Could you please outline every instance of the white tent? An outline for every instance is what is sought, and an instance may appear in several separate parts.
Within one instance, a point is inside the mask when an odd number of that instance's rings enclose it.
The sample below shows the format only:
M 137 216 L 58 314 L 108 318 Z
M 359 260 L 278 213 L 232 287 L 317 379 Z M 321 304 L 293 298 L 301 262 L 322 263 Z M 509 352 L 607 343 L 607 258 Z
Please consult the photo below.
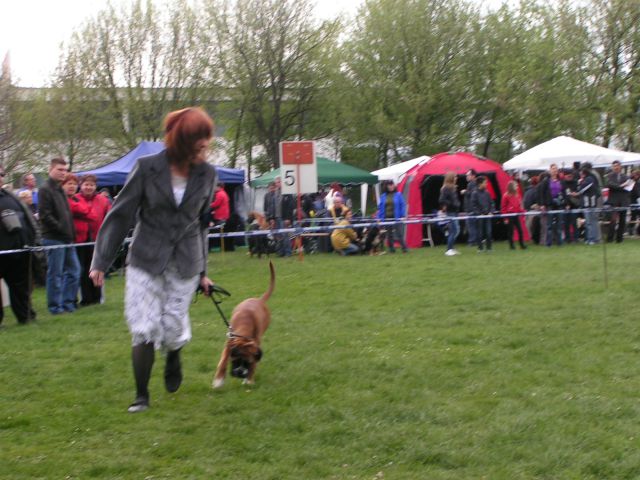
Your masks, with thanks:
M 416 158 L 399 163 L 371 172 L 374 175 L 378 176 L 379 183 L 386 180 L 391 180 L 396 184 L 398 184 L 406 173 L 408 171 L 415 166 L 427 161 L 432 157 L 426 156 L 421 156 Z M 378 202 L 380 198 L 380 183 L 375 185 L 375 191 L 376 201 Z
M 401 180 L 405 173 L 416 165 L 430 159 L 430 156 L 422 156 L 399 163 L 371 172 L 374 175 L 378 176 L 379 181 L 388 180 L 393 180 L 397 184 Z
M 555 164 L 560 168 L 571 168 L 574 162 L 589 162 L 595 167 L 601 167 L 610 166 L 614 160 L 618 160 L 624 165 L 640 164 L 640 153 L 626 152 L 594 145 L 565 136 L 560 136 L 538 145 L 516 156 L 502 165 L 505 170 L 517 170 L 521 171 L 530 170 L 547 170 L 551 164 Z

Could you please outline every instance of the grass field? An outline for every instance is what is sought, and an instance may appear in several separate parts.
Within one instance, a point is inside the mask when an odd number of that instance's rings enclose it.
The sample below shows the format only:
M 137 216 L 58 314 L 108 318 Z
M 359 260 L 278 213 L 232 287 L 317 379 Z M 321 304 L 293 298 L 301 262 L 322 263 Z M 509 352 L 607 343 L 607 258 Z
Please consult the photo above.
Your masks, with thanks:
M 130 362 L 129 336 L 122 315 L 123 277 L 108 280 L 106 304 L 59 317 L 45 315 L 44 290 L 34 293 L 39 319 L 36 325 L 17 326 L 9 310 L 0 334 L 0 477 L 15 479 L 118 479 L 207 478 L 228 479 L 640 479 L 640 379 L 638 306 L 640 243 L 634 240 L 607 247 L 608 288 L 604 288 L 602 247 L 571 246 L 510 251 L 501 243 L 491 255 L 464 248 L 460 257 L 444 257 L 442 248 L 414 250 L 407 255 L 344 258 L 328 254 L 276 260 L 277 288 L 270 302 L 274 318 L 263 344 L 265 354 L 257 374 L 257 385 L 249 388 L 230 378 L 220 392 L 209 388 L 226 329 L 210 301 L 200 298 L 191 309 L 194 338 L 183 354 L 185 381 L 177 394 L 165 393 L 162 380 L 163 359 L 158 355 L 151 384 L 152 408 L 143 414 L 131 415 L 125 411 L 134 394 Z M 212 277 L 234 294 L 223 306 L 227 314 L 242 298 L 262 294 L 268 282 L 267 260 L 250 259 L 242 252 L 210 255 Z

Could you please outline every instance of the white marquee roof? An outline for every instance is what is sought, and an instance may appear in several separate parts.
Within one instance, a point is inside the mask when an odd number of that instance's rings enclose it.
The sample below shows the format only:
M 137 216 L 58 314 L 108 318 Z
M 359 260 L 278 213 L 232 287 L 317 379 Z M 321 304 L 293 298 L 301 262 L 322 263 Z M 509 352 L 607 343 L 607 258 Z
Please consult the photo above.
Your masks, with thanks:
M 398 183 L 406 172 L 416 165 L 429 160 L 430 156 L 422 156 L 416 158 L 371 172 L 374 175 L 378 176 L 379 181 L 388 180 L 392 180 L 396 183 Z
M 619 160 L 623 165 L 640 164 L 640 153 L 626 152 L 594 145 L 565 136 L 560 136 L 538 145 L 516 156 L 502 165 L 505 170 L 547 170 L 551 164 L 555 164 L 560 168 L 571 168 L 574 162 L 590 162 L 595 167 L 601 167 L 610 166 L 614 160 Z

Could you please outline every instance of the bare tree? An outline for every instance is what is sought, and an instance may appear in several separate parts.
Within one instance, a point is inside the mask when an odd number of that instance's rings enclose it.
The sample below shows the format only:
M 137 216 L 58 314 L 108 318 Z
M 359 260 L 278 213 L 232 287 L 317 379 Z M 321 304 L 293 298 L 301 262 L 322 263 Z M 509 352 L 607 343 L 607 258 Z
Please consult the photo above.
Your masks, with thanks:
M 203 33 L 205 29 L 199 16 L 186 0 L 175 1 L 165 10 L 158 10 L 151 1 L 136 0 L 118 9 L 111 4 L 75 32 L 65 49 L 54 82 L 56 93 L 61 102 L 55 106 L 68 123 L 58 135 L 66 139 L 68 153 L 78 153 L 79 142 L 86 138 L 103 149 L 108 145 L 118 151 L 135 146 L 140 140 L 157 140 L 161 135 L 160 122 L 167 111 L 197 104 L 205 106 L 212 97 L 211 89 L 215 82 L 213 64 L 209 60 L 210 48 Z M 83 156 L 91 155 L 92 151 L 84 150 Z M 82 131 L 85 126 L 92 128 L 91 132 Z
M 238 150 L 251 139 L 264 146 L 269 164 L 273 167 L 277 166 L 279 141 L 308 135 L 316 137 L 327 133 L 318 128 L 313 129 L 313 117 L 321 112 L 318 102 L 328 87 L 331 51 L 335 44 L 340 25 L 334 21 L 319 22 L 310 15 L 314 5 L 308 0 L 222 0 L 207 3 L 210 23 L 215 36 L 212 43 L 223 74 L 224 85 L 229 88 L 228 94 L 237 111 L 233 124 L 232 149 Z

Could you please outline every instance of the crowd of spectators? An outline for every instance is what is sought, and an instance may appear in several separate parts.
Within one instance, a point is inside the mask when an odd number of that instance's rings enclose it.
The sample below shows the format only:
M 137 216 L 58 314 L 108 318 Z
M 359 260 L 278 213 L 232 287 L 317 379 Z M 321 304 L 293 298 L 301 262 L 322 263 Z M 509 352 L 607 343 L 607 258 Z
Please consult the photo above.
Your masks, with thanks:
M 640 192 L 640 171 L 634 170 L 630 176 L 623 173 L 620 162 L 614 161 L 609 172 L 602 179 L 597 171 L 588 163 L 574 164 L 572 168 L 560 169 L 555 165 L 551 165 L 548 172 L 544 172 L 529 179 L 529 184 L 523 197 L 523 206 L 526 211 L 540 211 L 541 215 L 528 217 L 527 226 L 535 243 L 542 245 L 551 246 L 554 242 L 558 245 L 582 241 L 589 246 L 603 241 L 603 226 L 606 242 L 622 242 L 625 234 L 638 234 L 638 212 L 635 208 L 630 211 L 631 221 L 628 226 L 626 220 L 629 213 L 629 205 L 637 203 Z
M 93 251 L 93 245 L 85 245 L 75 248 L 65 247 L 70 244 L 93 242 L 107 213 L 111 207 L 111 201 L 106 195 L 97 193 L 97 178 L 91 174 L 80 178 L 69 172 L 67 162 L 61 158 L 54 158 L 50 163 L 47 179 L 39 190 L 36 186 L 35 176 L 30 173 L 23 177 L 23 185 L 15 195 L 3 186 L 0 190 L 0 211 L 9 219 L 0 226 L 0 250 L 20 249 L 26 246 L 49 246 L 45 254 L 25 252 L 2 256 L 0 276 L 7 283 L 12 309 L 19 323 L 27 323 L 37 318 L 30 301 L 33 285 L 42 283 L 46 287 L 47 307 L 50 313 L 55 315 L 74 312 L 78 307 L 102 302 L 102 290 L 93 286 L 88 277 L 88 271 Z M 15 219 L 14 226 L 9 226 L 10 219 Z
M 616 161 L 602 178 L 588 163 L 567 168 L 551 165 L 549 170 L 530 177 L 526 183 L 516 176 L 500 194 L 501 202 L 495 203 L 495 194 L 489 192 L 487 177 L 473 170 L 466 171 L 466 189 L 458 191 L 456 172 L 445 173 L 438 200 L 440 222 L 447 244 L 445 255 L 454 256 L 460 253 L 454 246 L 464 232 L 467 244 L 483 252 L 492 250 L 494 226 L 499 223 L 506 224 L 506 237 L 512 250 L 517 240 L 522 250 L 528 247 L 524 241 L 530 238 L 533 243 L 548 246 L 579 242 L 591 245 L 604 241 L 621 243 L 626 235 L 640 234 L 640 209 L 627 210 L 629 205 L 638 203 L 640 196 L 640 169 L 625 175 L 621 163 Z M 111 207 L 112 200 L 107 189 L 97 192 L 97 178 L 91 175 L 79 178 L 69 172 L 64 158 L 51 160 L 48 178 L 38 190 L 34 174 L 29 173 L 22 178 L 22 187 L 14 193 L 5 188 L 0 189 L 0 250 L 17 249 L 27 245 L 63 246 L 72 243 L 90 243 L 96 240 L 98 231 Z M 293 234 L 274 233 L 250 244 L 250 253 L 274 253 L 282 257 L 292 256 L 293 248 L 303 248 L 307 251 L 334 251 L 342 255 L 395 253 L 397 246 L 406 253 L 403 221 L 407 216 L 407 205 L 393 181 L 382 182 L 382 190 L 376 213 L 366 221 L 375 225 L 364 227 L 352 224 L 354 216 L 351 201 L 342 185 L 334 182 L 327 191 L 304 195 L 301 204 L 302 226 L 334 225 L 338 228 L 297 239 Z M 46 287 L 48 311 L 56 315 L 75 311 L 78 307 L 102 302 L 102 289 L 93 285 L 88 276 L 93 250 L 93 245 L 83 245 L 76 248 L 55 248 L 46 250 L 46 261 L 39 255 L 18 254 L 2 257 L 0 276 L 8 284 L 12 308 L 19 323 L 26 323 L 36 318 L 29 300 L 33 282 L 40 280 Z M 248 229 L 274 230 L 295 226 L 298 215 L 294 196 L 283 194 L 280 177 L 268 185 L 263 206 L 264 215 L 252 211 Z M 223 184 L 218 184 L 211 205 L 211 226 L 222 228 L 230 216 L 230 201 Z M 375 226 L 377 221 L 385 221 L 385 226 Z M 458 216 L 474 216 L 461 221 Z M 42 265 L 46 265 L 46 275 L 42 274 Z M 524 215 L 535 211 L 538 215 Z

